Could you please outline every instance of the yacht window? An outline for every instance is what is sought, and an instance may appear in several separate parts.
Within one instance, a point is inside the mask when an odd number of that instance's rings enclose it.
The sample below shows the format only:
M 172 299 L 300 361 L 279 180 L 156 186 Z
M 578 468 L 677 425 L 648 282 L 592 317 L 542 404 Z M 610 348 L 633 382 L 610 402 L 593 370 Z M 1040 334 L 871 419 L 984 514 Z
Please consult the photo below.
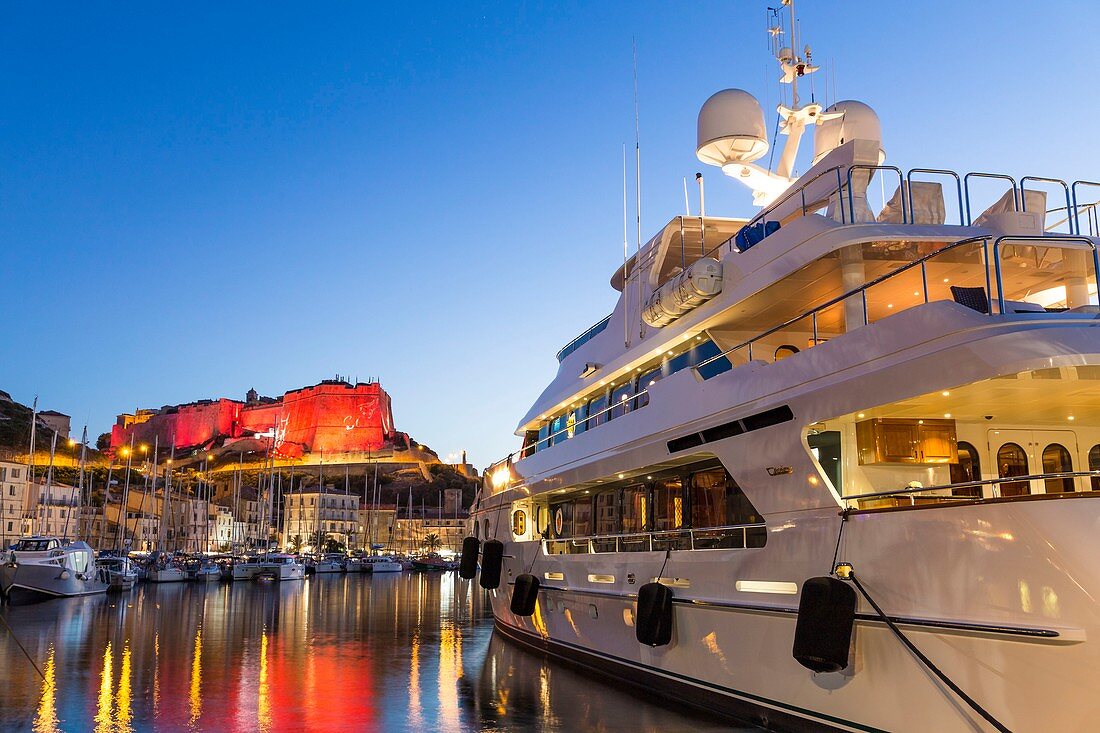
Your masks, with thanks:
M 523 510 L 516 510 L 512 516 L 512 533 L 517 536 L 525 535 L 527 526 L 527 521 L 526 512 Z
M 840 431 L 823 431 L 816 433 L 812 433 L 807 436 L 807 443 L 814 457 L 835 491 L 842 494 L 842 459 L 841 450 L 842 444 Z
M 684 526 L 682 483 L 680 477 L 656 482 L 653 491 L 653 531 L 663 531 L 679 529 Z
M 666 364 L 666 374 L 671 375 L 689 366 L 693 363 L 692 354 L 693 349 L 688 349 L 683 352 L 669 359 Z
M 608 413 L 605 411 L 607 407 L 607 395 L 604 393 L 599 396 L 588 403 L 588 410 L 587 429 L 591 429 L 601 424 L 605 423 L 608 419 Z
M 595 526 L 597 535 L 612 535 L 618 533 L 618 504 L 616 491 L 606 491 L 595 496 Z
M 576 500 L 573 509 L 573 536 L 582 537 L 592 535 L 592 502 L 587 498 Z
M 699 364 L 721 354 L 721 349 L 712 341 L 708 340 L 700 343 L 693 350 L 695 354 L 691 364 Z M 698 369 L 698 373 L 702 378 L 707 379 L 731 369 L 732 365 L 728 358 L 723 356 Z
M 533 454 L 537 450 L 538 434 L 538 430 L 526 430 L 522 451 L 523 457 L 527 457 Z
M 567 429 L 568 413 L 557 416 L 551 423 L 550 431 L 551 437 L 551 444 L 555 445 L 564 441 L 569 437 L 569 432 Z
M 574 502 L 564 502 L 551 506 L 551 528 L 552 536 L 556 538 L 566 538 L 574 536 L 573 518 L 574 512 Z
M 629 411 L 629 399 L 633 393 L 633 385 L 632 381 L 628 381 L 627 383 L 616 388 L 612 393 L 611 402 L 610 419 L 621 417 Z
M 647 491 L 645 485 L 635 485 L 623 489 L 621 531 L 623 534 L 645 532 L 647 523 Z
M 691 478 L 691 510 L 692 528 L 707 528 L 761 522 L 761 518 L 730 475 L 723 469 L 696 472 Z
M 661 378 L 661 370 L 659 367 L 639 376 L 637 382 L 637 392 L 644 393 L 635 398 L 634 402 L 633 409 L 639 409 L 649 403 L 649 396 L 647 390 Z
M 1014 443 L 1006 443 L 1000 447 L 997 453 L 998 474 L 999 478 L 1008 478 L 1018 476 L 1024 476 L 1028 474 L 1027 455 L 1021 447 Z M 1005 497 L 1026 495 L 1030 493 L 1028 481 L 1000 483 L 1000 494 Z
M 949 464 L 951 484 L 957 484 L 977 481 L 981 481 L 980 457 L 974 446 L 964 441 L 959 441 L 957 445 L 959 463 Z M 951 495 L 955 496 L 980 498 L 982 494 L 981 486 L 954 488 Z
M 1055 443 L 1047 446 L 1042 453 L 1043 473 L 1060 473 L 1073 472 L 1072 461 L 1069 451 L 1060 444 Z M 1045 493 L 1074 492 L 1074 481 L 1072 477 L 1064 478 L 1049 478 L 1045 480 Z
M 1100 471 L 1100 445 L 1095 445 L 1090 450 L 1088 456 L 1089 471 Z M 1100 489 L 1100 476 L 1093 476 L 1091 479 L 1091 489 L 1095 491 Z
M 573 411 L 572 424 L 573 434 L 579 434 L 585 432 L 586 428 L 587 405 L 582 403 L 580 406 Z

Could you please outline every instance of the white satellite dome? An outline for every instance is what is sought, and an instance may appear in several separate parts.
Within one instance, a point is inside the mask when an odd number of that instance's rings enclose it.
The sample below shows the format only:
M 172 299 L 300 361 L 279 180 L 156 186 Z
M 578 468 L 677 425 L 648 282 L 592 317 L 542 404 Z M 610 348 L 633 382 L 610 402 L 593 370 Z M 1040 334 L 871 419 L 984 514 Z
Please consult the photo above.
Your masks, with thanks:
M 885 160 L 885 154 L 882 148 L 882 134 L 880 120 L 872 108 L 865 103 L 853 100 L 844 100 L 831 105 L 823 115 L 824 121 L 816 125 L 814 135 L 814 151 L 813 164 L 817 163 L 832 150 L 853 139 L 871 140 L 879 144 L 879 164 Z M 827 117 L 835 113 L 843 113 L 833 118 Z
M 762 108 L 756 98 L 748 92 L 738 89 L 726 89 L 716 93 L 706 100 L 698 115 L 697 157 L 700 161 L 720 167 L 730 163 L 749 163 L 764 155 L 769 147 Z

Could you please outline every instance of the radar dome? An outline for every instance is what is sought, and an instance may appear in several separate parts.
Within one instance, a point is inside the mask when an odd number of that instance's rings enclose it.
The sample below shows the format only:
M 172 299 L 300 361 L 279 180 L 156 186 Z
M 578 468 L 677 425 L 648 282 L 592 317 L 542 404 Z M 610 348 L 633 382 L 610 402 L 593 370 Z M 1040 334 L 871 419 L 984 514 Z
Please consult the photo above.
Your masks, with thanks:
M 885 154 L 882 148 L 882 133 L 879 118 L 872 108 L 865 103 L 853 100 L 844 100 L 831 105 L 823 114 L 824 121 L 815 126 L 813 164 L 817 163 L 832 150 L 853 139 L 871 140 L 879 144 L 879 162 L 885 161 Z
M 700 161 L 720 167 L 730 163 L 749 163 L 764 155 L 769 147 L 762 108 L 756 98 L 748 92 L 737 89 L 726 89 L 713 94 L 703 105 L 698 116 L 697 156 Z

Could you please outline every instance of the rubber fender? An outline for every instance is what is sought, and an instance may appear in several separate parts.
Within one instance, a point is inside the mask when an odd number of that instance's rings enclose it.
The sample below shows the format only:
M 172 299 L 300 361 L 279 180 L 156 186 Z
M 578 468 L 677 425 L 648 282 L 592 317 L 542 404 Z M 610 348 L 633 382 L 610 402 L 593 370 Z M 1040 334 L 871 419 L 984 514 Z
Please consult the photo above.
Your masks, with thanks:
M 477 572 L 478 555 L 480 548 L 480 540 L 473 536 L 469 536 L 463 539 L 459 572 L 459 576 L 464 579 L 470 579 L 474 578 Z
M 502 542 L 498 540 L 487 540 L 482 547 L 482 557 L 480 583 L 481 587 L 490 590 L 498 588 L 500 584 L 504 547 Z
M 670 588 L 660 583 L 652 582 L 641 586 L 638 591 L 637 610 L 634 623 L 637 641 L 651 647 L 668 645 L 671 641 L 673 628 L 673 594 Z
M 528 617 L 534 613 L 536 607 L 538 592 L 540 584 L 538 578 L 530 574 L 521 574 L 516 578 L 511 599 L 510 608 L 511 612 L 517 616 Z
M 856 593 L 847 583 L 832 577 L 815 577 L 804 581 L 802 588 L 792 653 L 796 661 L 814 672 L 836 672 L 848 667 L 857 601 Z

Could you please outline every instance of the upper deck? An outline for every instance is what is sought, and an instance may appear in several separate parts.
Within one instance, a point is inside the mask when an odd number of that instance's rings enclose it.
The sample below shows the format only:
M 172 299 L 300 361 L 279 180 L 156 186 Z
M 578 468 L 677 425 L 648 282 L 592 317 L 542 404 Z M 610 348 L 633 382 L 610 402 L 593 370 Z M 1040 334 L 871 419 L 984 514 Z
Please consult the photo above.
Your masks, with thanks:
M 826 158 L 789 191 L 750 220 L 677 217 L 611 280 L 622 293 L 614 312 L 561 350 L 558 375 L 519 425 L 525 443 L 512 461 L 558 444 L 648 403 L 646 388 L 656 380 L 691 366 L 705 379 L 744 360 L 777 359 L 909 307 L 933 300 L 979 297 L 988 313 L 1084 308 L 1096 303 L 1096 202 L 1088 200 L 1100 185 L 1089 181 L 1068 182 L 1030 176 L 1018 180 L 1006 175 L 915 168 L 905 172 L 895 167 L 852 163 L 841 165 Z M 661 328 L 644 323 L 640 306 L 663 284 L 705 256 L 723 265 L 720 294 Z M 737 232 L 765 222 L 779 222 L 779 228 L 755 242 L 738 241 Z

